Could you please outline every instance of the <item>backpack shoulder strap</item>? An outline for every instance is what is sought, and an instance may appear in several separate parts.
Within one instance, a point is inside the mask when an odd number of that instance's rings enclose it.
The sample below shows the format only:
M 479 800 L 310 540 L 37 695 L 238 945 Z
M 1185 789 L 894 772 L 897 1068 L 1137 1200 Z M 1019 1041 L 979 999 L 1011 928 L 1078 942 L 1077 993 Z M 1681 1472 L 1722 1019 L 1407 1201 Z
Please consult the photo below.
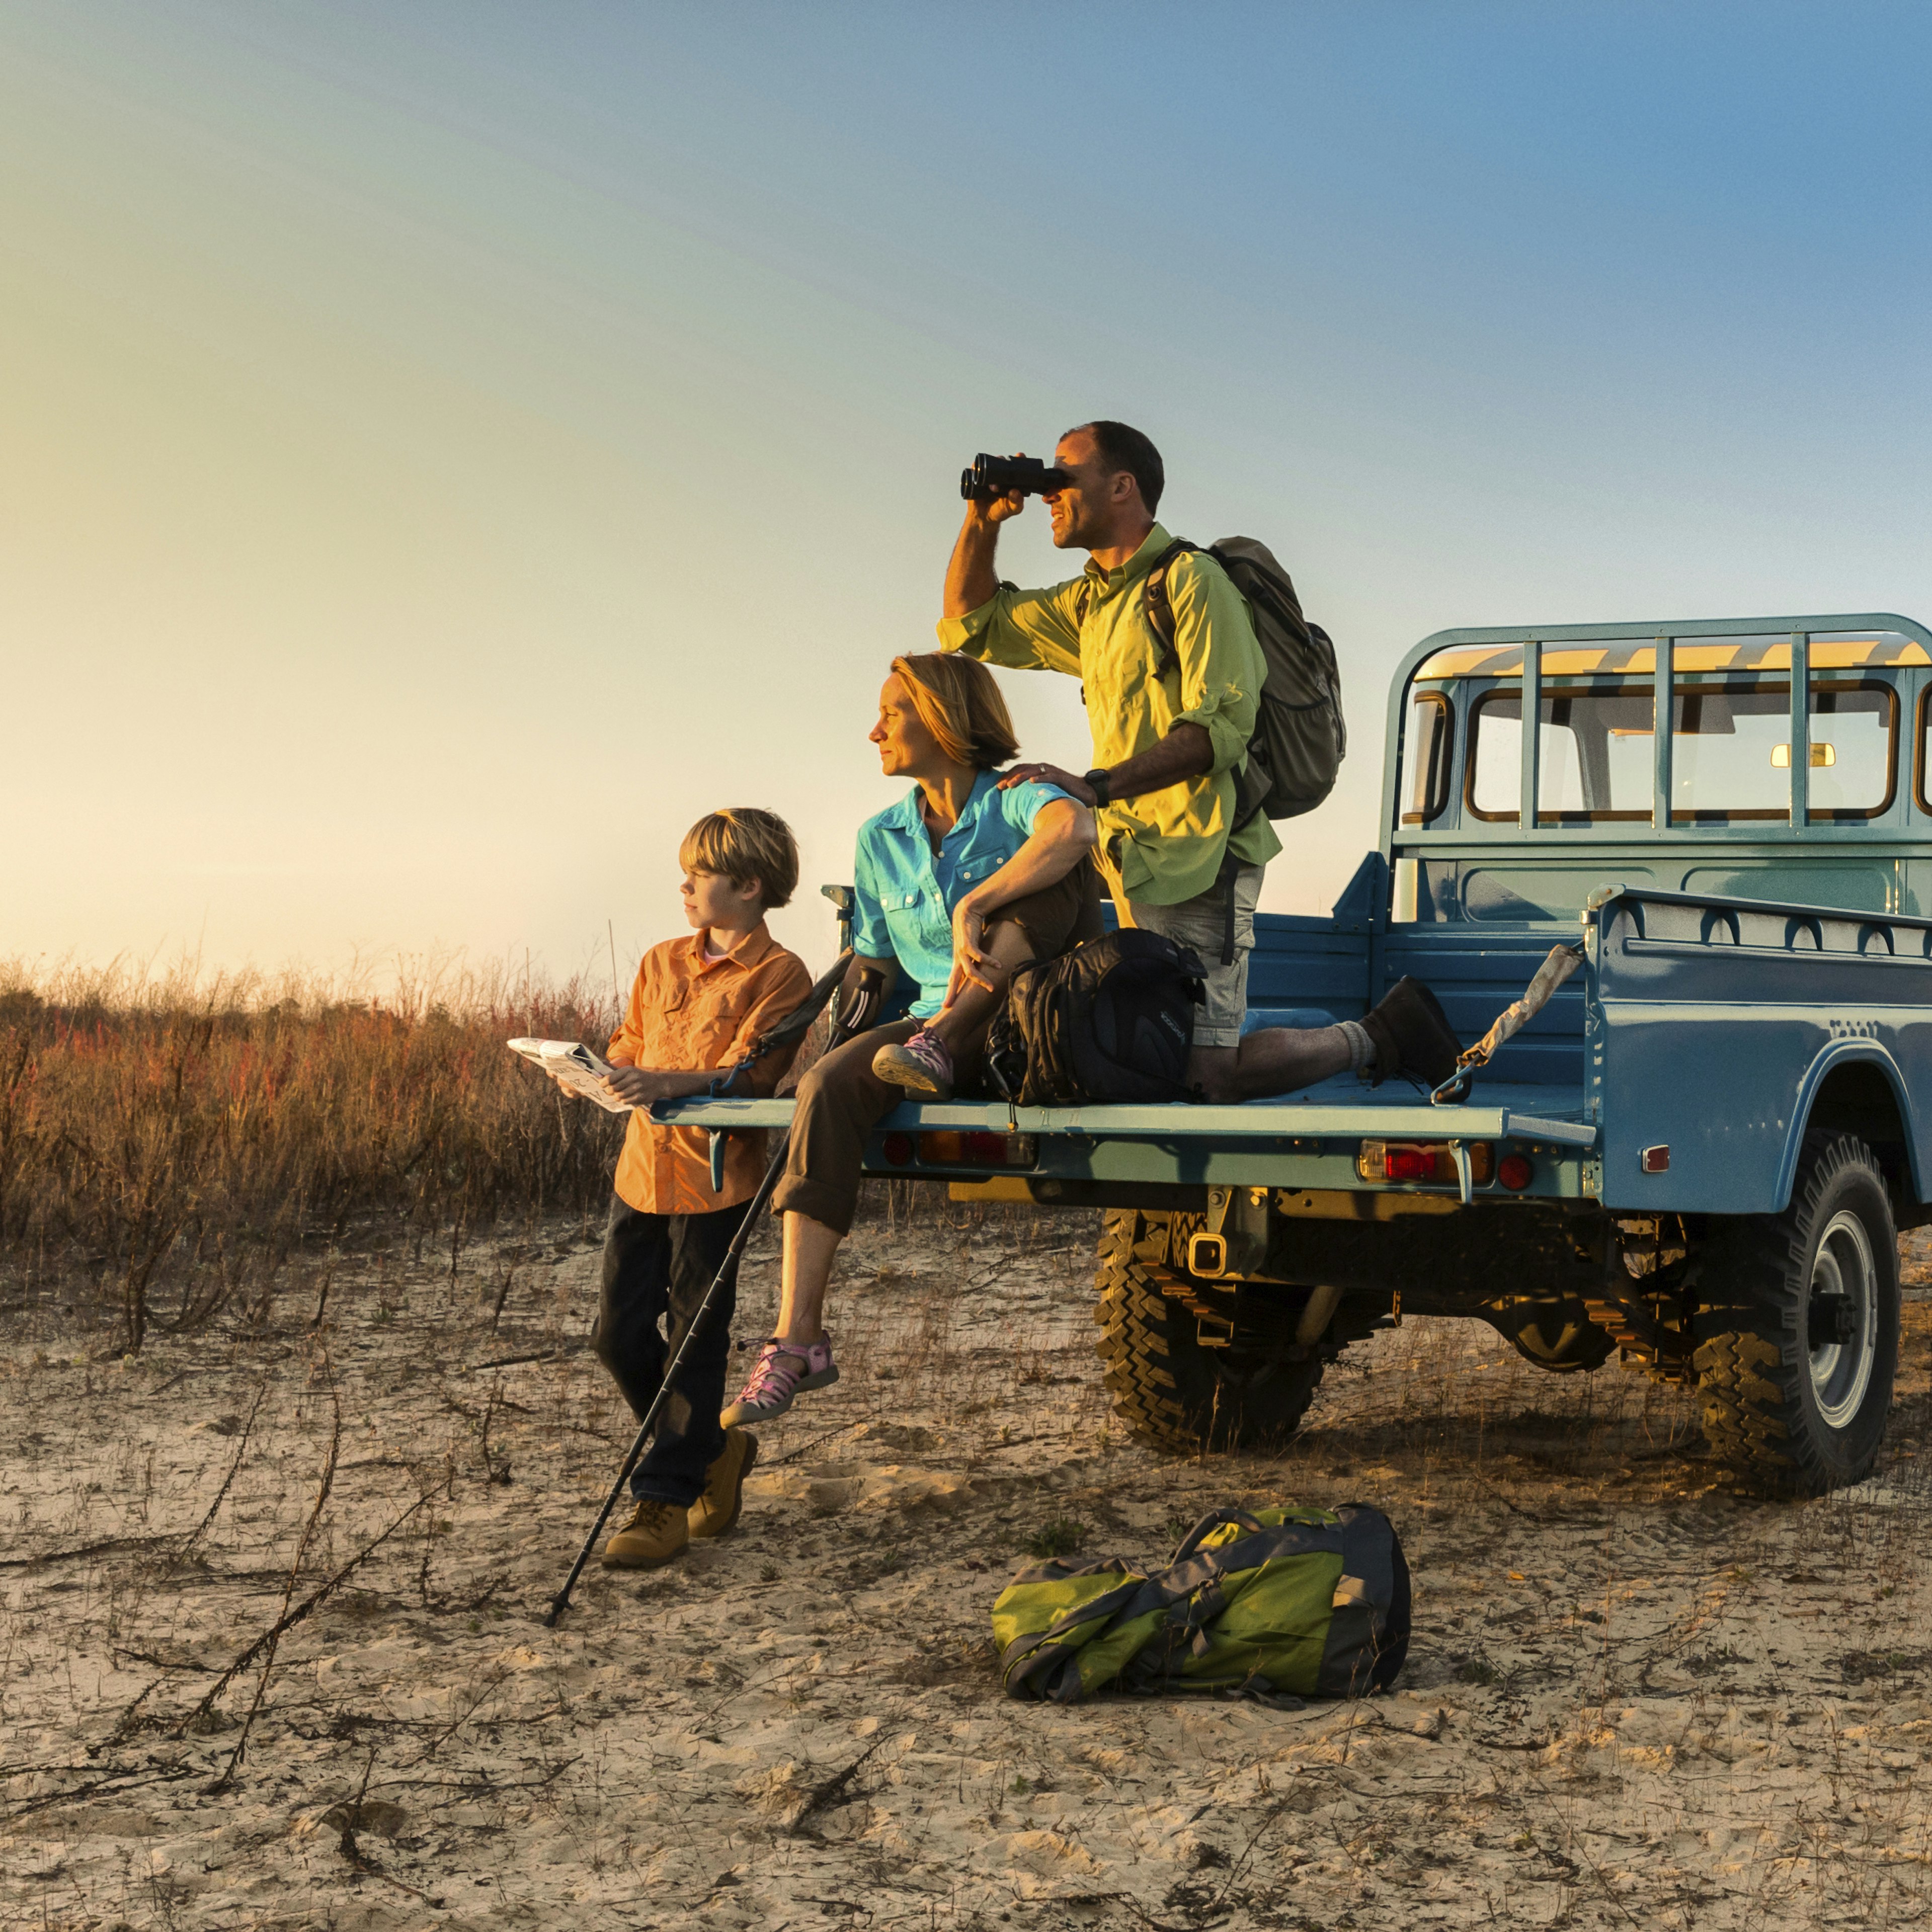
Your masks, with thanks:
M 1164 647 L 1156 668 L 1156 676 L 1164 676 L 1179 668 L 1174 621 L 1167 585 L 1168 573 L 1173 562 L 1180 556 L 1198 552 L 1200 547 L 1184 538 L 1177 538 L 1155 560 L 1145 580 L 1145 602 L 1149 621 Z

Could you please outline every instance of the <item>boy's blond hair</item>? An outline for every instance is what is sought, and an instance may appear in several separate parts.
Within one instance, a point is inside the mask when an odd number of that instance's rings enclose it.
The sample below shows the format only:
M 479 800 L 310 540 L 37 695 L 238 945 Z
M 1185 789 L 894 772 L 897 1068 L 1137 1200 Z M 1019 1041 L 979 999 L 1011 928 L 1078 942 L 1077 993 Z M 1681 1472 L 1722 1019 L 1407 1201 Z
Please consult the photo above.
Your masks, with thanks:
M 1018 746 L 1011 718 L 998 682 L 983 663 L 957 654 L 934 652 L 896 657 L 890 667 L 904 682 L 916 712 L 947 758 L 981 770 L 998 767 L 1016 755 Z
M 759 808 L 725 808 L 707 814 L 690 829 L 680 844 L 678 861 L 685 870 L 725 876 L 738 885 L 757 883 L 765 910 L 782 908 L 790 901 L 798 881 L 800 861 L 796 839 L 790 826 L 776 813 Z

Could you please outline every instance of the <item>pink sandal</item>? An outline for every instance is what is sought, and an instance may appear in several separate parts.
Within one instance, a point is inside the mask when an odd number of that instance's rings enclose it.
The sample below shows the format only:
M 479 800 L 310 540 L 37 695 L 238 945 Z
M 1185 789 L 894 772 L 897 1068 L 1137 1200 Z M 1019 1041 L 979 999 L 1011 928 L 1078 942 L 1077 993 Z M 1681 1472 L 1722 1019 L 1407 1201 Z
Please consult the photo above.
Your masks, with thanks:
M 838 1380 L 839 1372 L 832 1358 L 829 1333 L 820 1342 L 801 1346 L 771 1338 L 762 1343 L 753 1371 L 736 1401 L 723 1410 L 719 1420 L 724 1427 L 753 1424 L 773 1419 L 789 1410 L 796 1394 L 826 1386 Z

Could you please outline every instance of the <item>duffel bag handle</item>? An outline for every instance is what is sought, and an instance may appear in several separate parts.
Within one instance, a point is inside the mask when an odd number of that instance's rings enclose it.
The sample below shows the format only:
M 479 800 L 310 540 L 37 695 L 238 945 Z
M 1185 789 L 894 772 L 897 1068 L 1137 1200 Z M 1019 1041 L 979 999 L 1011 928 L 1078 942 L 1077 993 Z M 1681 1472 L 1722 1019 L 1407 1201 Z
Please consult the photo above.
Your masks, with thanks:
M 1176 1550 L 1170 1564 L 1177 1566 L 1193 1554 L 1205 1537 L 1220 1527 L 1231 1524 L 1253 1533 L 1262 1533 L 1265 1527 L 1250 1513 L 1238 1509 L 1227 1508 L 1210 1512 L 1198 1522 Z

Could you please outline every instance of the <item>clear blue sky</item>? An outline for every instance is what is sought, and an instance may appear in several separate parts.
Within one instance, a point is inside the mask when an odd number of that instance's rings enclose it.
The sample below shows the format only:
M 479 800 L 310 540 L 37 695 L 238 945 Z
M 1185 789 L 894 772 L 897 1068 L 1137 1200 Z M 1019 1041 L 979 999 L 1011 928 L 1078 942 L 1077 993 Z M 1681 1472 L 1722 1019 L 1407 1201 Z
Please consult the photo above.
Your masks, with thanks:
M 1445 625 L 1880 608 L 1932 616 L 1927 442 L 1932 188 L 1922 126 L 1932 14 L 1924 5 L 618 6 L 92 4 L 0 4 L 0 638 L 10 748 L 0 771 L 0 955 L 88 957 L 200 944 L 210 962 L 340 964 L 352 954 L 458 946 L 572 967 L 674 931 L 677 835 L 715 802 L 768 803 L 800 829 L 808 886 L 778 929 L 817 964 L 832 938 L 812 886 L 848 875 L 853 826 L 892 798 L 864 739 L 888 657 L 929 646 L 962 464 L 977 448 L 1036 448 L 1096 413 L 1144 427 L 1167 456 L 1171 527 L 1270 540 L 1342 648 L 1354 747 L 1342 787 L 1271 871 L 1264 906 L 1322 909 L 1373 837 L 1386 681 L 1406 646 Z M 1006 677 L 1028 753 L 1084 764 L 1083 721 L 1070 680 Z M 1068 574 L 1033 515 L 1014 532 L 1005 567 L 1026 582 Z

